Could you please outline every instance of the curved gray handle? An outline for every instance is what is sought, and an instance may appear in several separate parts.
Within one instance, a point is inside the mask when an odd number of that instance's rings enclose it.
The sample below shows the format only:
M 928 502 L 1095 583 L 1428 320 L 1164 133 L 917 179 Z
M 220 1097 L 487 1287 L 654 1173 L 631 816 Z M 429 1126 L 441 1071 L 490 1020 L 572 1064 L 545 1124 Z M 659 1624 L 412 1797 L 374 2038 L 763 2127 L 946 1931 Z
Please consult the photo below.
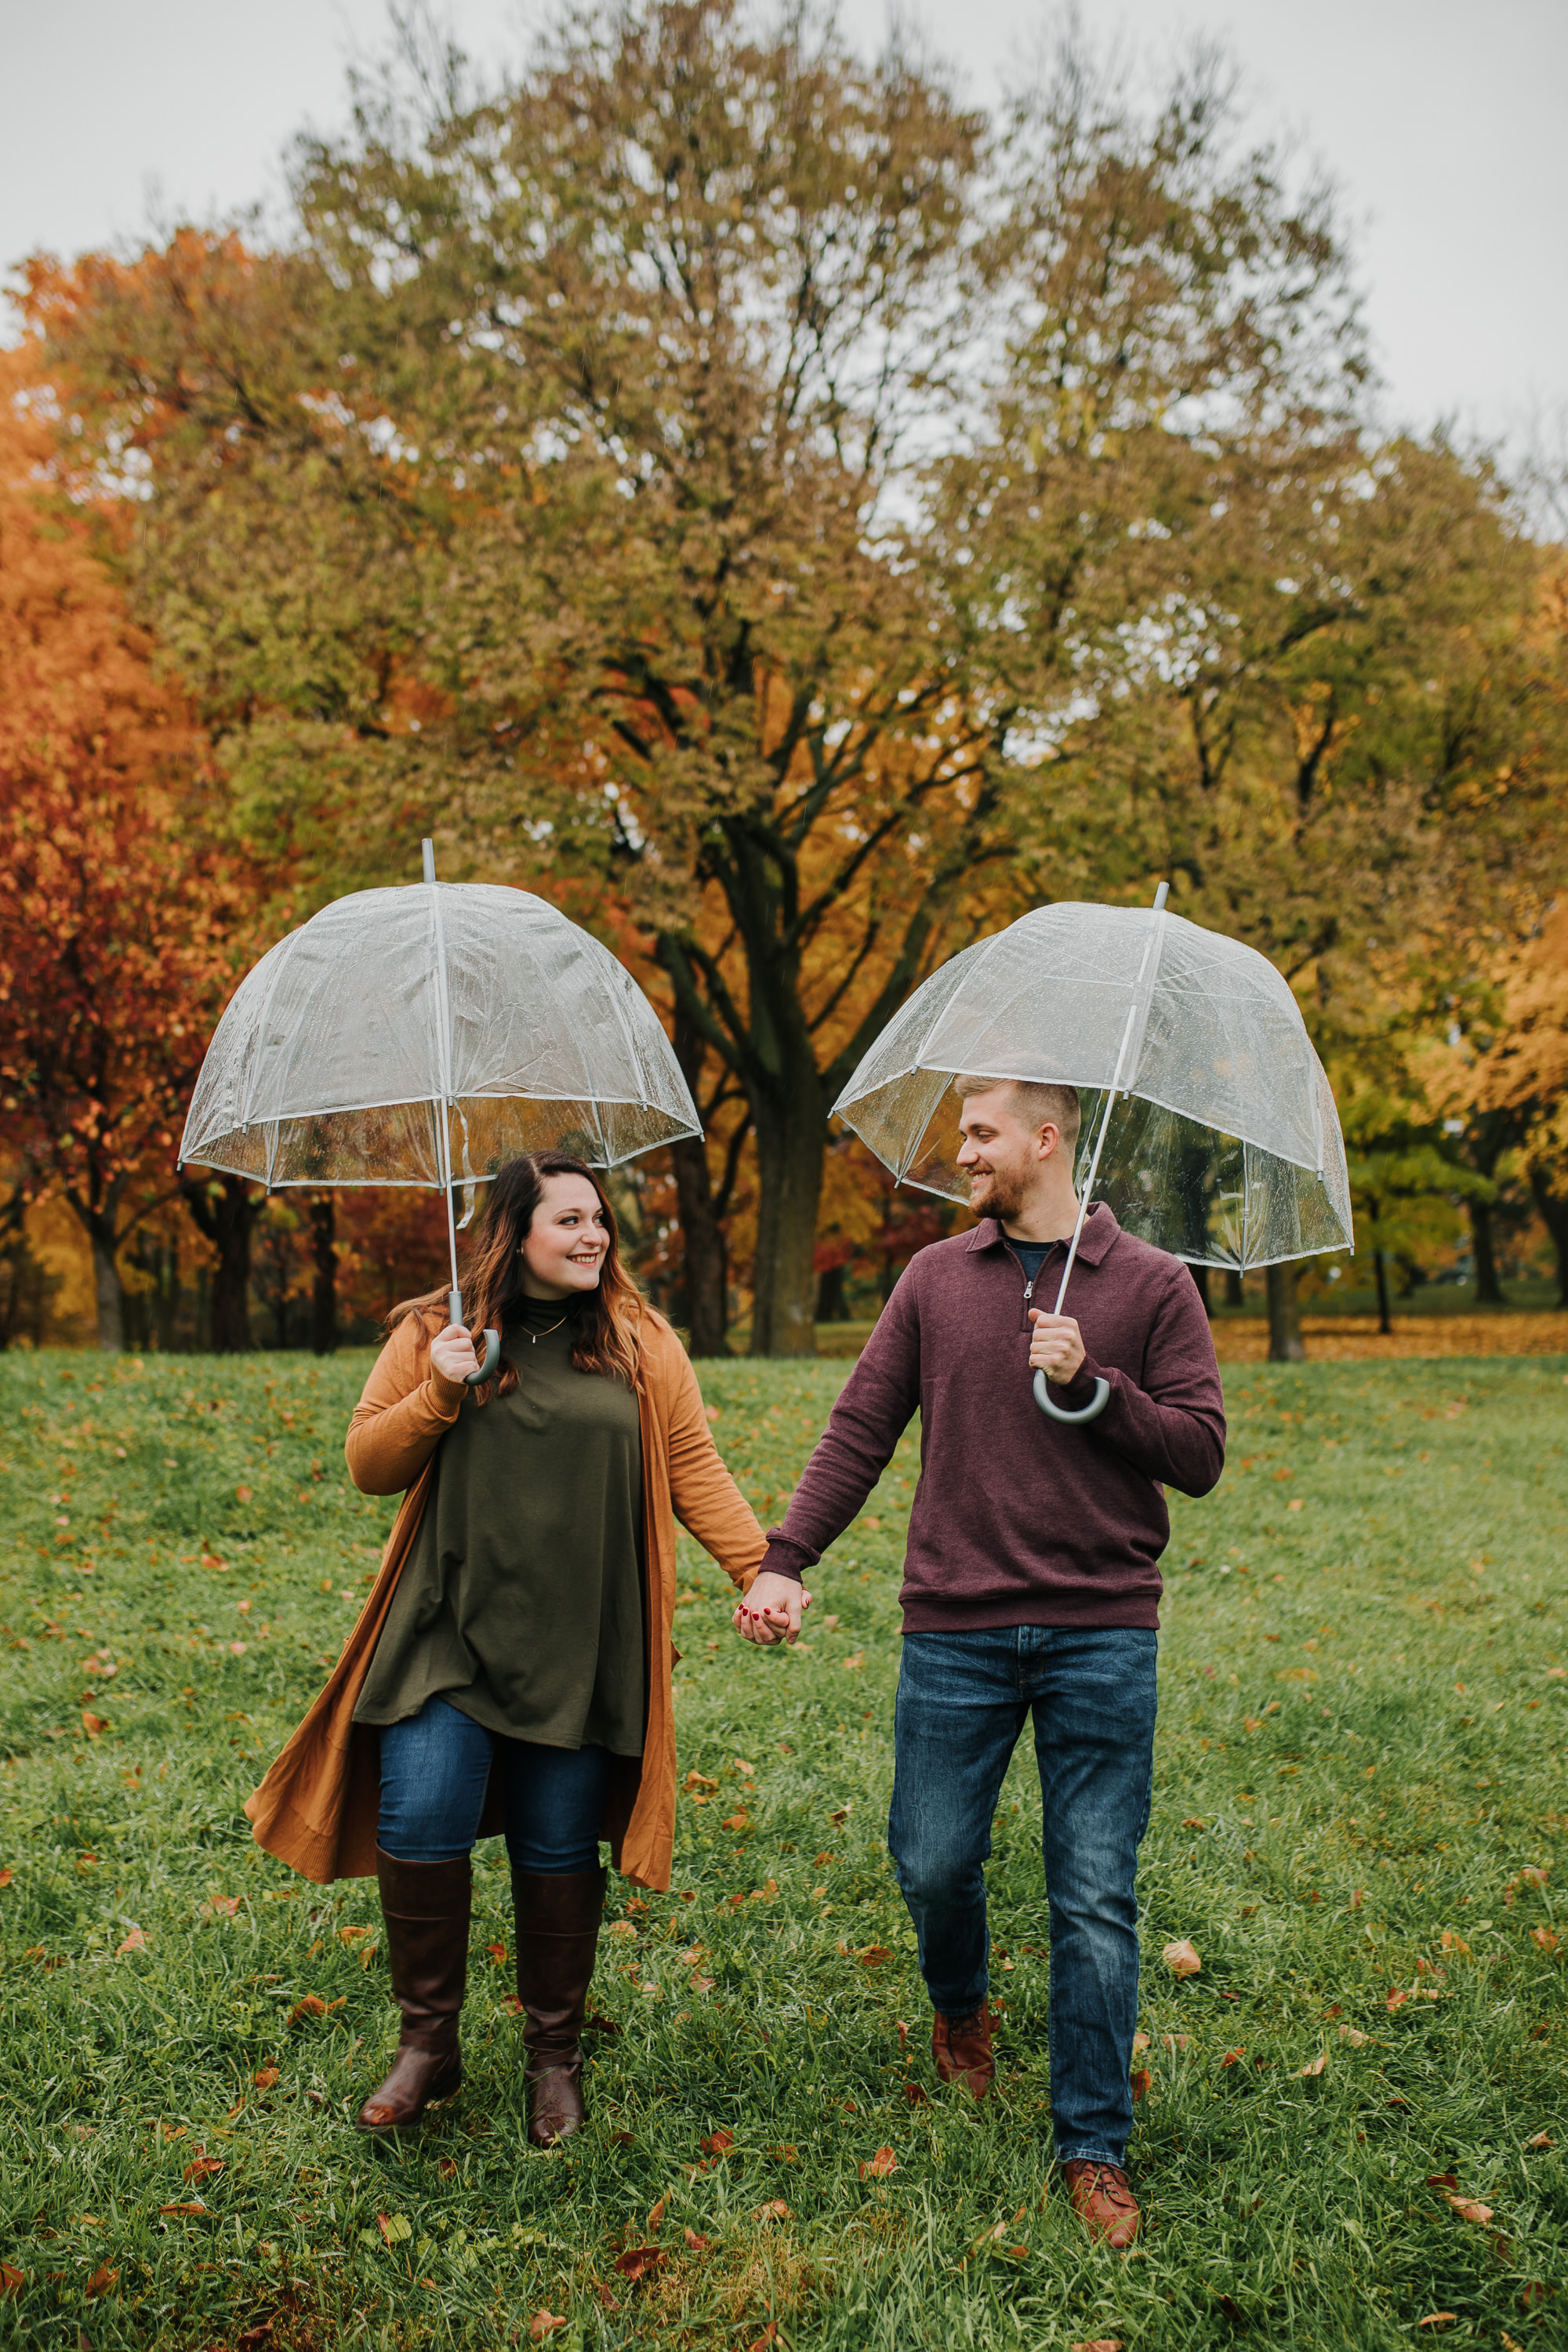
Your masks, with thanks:
M 499 1331 L 488 1328 L 484 1332 L 485 1349 L 483 1359 L 478 1369 L 465 1377 L 466 1385 L 477 1386 L 489 1380 L 497 1368 L 500 1354 L 500 1340 Z
M 1056 1404 L 1049 1396 L 1047 1376 L 1043 1370 L 1036 1370 L 1033 1391 L 1036 1402 L 1042 1412 L 1057 1422 L 1068 1424 L 1079 1424 L 1091 1422 L 1101 1413 L 1109 1399 L 1110 1391 L 1109 1381 L 1100 1376 L 1096 1377 L 1094 1396 L 1087 1405 L 1078 1410 L 1069 1410 Z

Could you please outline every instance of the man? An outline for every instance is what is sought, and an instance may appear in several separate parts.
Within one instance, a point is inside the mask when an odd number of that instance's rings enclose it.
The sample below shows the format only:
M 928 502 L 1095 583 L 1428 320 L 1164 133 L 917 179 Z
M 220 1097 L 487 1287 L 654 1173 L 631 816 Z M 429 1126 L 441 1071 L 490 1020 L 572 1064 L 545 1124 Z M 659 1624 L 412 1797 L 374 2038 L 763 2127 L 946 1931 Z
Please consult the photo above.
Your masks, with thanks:
M 917 1407 L 921 1414 L 921 1470 L 908 1531 L 889 1842 L 934 2010 L 932 2053 L 939 2074 L 984 2099 L 993 2080 L 984 1868 L 1000 1784 L 1030 1712 L 1044 1801 L 1044 1854 L 1049 1902 L 1051 2100 L 1056 2147 L 1075 2208 L 1092 2234 L 1120 2251 L 1131 2246 L 1140 2219 L 1124 2166 L 1133 2112 L 1129 2077 L 1139 1990 L 1135 1860 L 1150 1811 L 1160 1574 L 1156 1564 L 1170 1535 L 1163 1483 L 1195 1496 L 1214 1487 L 1224 1464 L 1222 1388 L 1205 1315 L 1186 1266 L 1124 1233 L 1103 1203 L 1086 1219 L 1070 1286 L 1071 1315 L 1048 1312 L 1079 1212 L 1071 1176 L 1080 1114 L 1072 1088 L 960 1077 L 962 1150 L 979 1226 L 921 1250 L 904 1272 L 838 1401 L 735 1622 L 759 1643 L 795 1637 L 805 1574 L 860 1510 Z M 1089 1403 L 1102 1375 L 1110 1393 L 1099 1419 L 1065 1426 L 1041 1413 L 1031 1391 L 1040 1369 L 1070 1410 Z

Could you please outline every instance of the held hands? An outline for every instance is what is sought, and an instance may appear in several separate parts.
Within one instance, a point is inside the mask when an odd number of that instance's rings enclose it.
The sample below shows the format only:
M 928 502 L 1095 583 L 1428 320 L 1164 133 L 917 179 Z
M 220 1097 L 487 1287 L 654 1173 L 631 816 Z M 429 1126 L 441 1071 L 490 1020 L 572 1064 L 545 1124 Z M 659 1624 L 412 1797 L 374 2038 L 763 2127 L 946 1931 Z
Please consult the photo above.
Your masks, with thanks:
M 429 1352 L 433 1365 L 450 1381 L 461 1383 L 479 1367 L 469 1332 L 462 1326 L 449 1326 L 431 1340 Z
M 812 1597 L 797 1580 L 769 1571 L 759 1575 L 734 1610 L 732 1622 L 742 1638 L 763 1646 L 782 1641 L 793 1645 L 800 1633 L 804 1614 L 812 1603 Z
M 1070 1381 L 1083 1363 L 1086 1352 L 1076 1318 L 1031 1308 L 1029 1318 L 1035 1327 L 1028 1359 L 1031 1370 L 1044 1370 L 1051 1383 L 1063 1384 Z

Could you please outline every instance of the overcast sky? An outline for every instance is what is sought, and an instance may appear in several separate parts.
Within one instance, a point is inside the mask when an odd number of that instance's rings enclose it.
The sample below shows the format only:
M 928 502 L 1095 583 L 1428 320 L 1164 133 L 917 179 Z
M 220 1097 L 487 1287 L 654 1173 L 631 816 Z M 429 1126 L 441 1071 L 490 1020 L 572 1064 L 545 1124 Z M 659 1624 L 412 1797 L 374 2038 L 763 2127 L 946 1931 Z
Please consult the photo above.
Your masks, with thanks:
M 1287 128 L 1330 167 L 1345 193 L 1390 420 L 1423 428 L 1442 418 L 1468 432 L 1521 442 L 1541 419 L 1561 430 L 1568 414 L 1568 0 L 1113 0 L 1084 16 L 1158 57 L 1189 29 L 1226 36 L 1247 78 L 1260 124 Z M 386 16 L 380 0 L 0 0 L 0 264 L 41 248 L 62 254 L 134 239 L 183 217 L 211 218 L 260 198 L 283 201 L 279 160 L 292 131 L 343 119 L 346 62 L 380 46 Z M 1026 0 L 917 0 L 902 13 L 925 26 L 937 52 L 959 62 L 973 97 L 986 100 L 1016 74 L 1047 13 Z M 444 12 L 481 66 L 519 60 L 539 8 L 510 0 L 447 0 Z M 888 20 L 885 0 L 844 0 L 842 21 L 865 44 L 875 43 Z

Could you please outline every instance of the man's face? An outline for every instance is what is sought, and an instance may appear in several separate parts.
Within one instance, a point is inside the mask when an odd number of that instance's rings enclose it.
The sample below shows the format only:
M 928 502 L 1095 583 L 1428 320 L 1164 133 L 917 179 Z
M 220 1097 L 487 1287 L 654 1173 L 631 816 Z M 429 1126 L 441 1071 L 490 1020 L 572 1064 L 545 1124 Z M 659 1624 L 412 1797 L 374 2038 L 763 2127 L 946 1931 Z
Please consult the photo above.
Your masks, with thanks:
M 1014 1089 L 1005 1082 L 963 1099 L 960 1125 L 963 1139 L 956 1164 L 970 1174 L 972 1207 L 977 1212 L 1006 1222 L 1021 1213 L 1027 1192 L 1041 1166 L 1042 1130 L 1031 1129 L 1019 1117 L 1014 1106 Z M 1053 1125 L 1044 1128 L 1043 1138 L 1054 1146 L 1058 1133 Z

